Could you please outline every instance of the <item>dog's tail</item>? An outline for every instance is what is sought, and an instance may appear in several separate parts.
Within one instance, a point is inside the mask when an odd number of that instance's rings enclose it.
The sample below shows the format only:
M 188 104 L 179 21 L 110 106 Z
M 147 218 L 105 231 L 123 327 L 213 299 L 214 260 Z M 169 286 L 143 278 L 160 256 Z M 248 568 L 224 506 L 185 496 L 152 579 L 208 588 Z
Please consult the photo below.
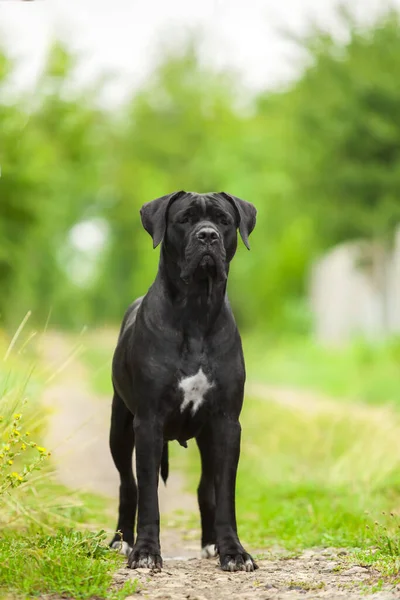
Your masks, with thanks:
M 161 460 L 160 470 L 161 476 L 164 482 L 164 484 L 166 484 L 169 472 L 169 459 L 168 446 L 168 442 L 165 442 L 163 448 Z

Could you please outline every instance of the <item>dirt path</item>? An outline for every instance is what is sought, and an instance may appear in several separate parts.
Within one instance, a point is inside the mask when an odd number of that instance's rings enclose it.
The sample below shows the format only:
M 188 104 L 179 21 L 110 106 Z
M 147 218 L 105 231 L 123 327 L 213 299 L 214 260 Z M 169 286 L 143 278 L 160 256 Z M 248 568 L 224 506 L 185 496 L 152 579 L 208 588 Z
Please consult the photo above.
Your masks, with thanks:
M 342 598 L 349 600 L 391 600 L 400 598 L 400 586 L 396 589 L 381 590 L 375 593 L 365 593 L 366 589 L 371 587 L 376 574 L 361 566 L 344 566 L 344 556 L 337 550 L 307 551 L 298 558 L 258 560 L 259 570 L 253 573 L 225 573 L 219 569 L 216 560 L 208 561 L 193 559 L 182 561 L 166 561 L 162 573 L 153 573 L 140 569 L 133 573 L 127 569 L 121 569 L 116 575 L 116 582 L 121 583 L 130 578 L 138 578 L 139 588 L 144 598 L 166 600 L 284 600 L 315 599 L 338 600 Z M 133 595 L 129 600 L 135 600 Z
M 199 560 L 199 533 L 188 530 L 184 521 L 174 528 L 178 510 L 187 515 L 198 511 L 195 496 L 185 491 L 182 476 L 172 467 L 167 489 L 160 485 L 160 504 L 162 516 L 161 541 L 165 569 L 160 573 L 151 573 L 143 569 L 134 571 L 124 568 L 116 573 L 114 582 L 118 585 L 130 578 L 138 579 L 140 595 L 146 598 L 178 600 L 221 600 L 228 598 L 236 600 L 296 599 L 305 598 L 388 600 L 400 597 L 400 589 L 386 589 L 366 594 L 378 576 L 373 570 L 346 564 L 346 552 L 338 550 L 310 550 L 295 558 L 274 556 L 257 559 L 260 569 L 254 573 L 224 573 L 218 567 L 217 560 Z M 46 446 L 52 450 L 58 480 L 72 488 L 100 493 L 109 498 L 110 508 L 116 516 L 118 485 L 118 478 L 108 450 L 108 432 L 110 413 L 110 398 L 98 398 L 91 392 L 86 371 L 79 358 L 70 361 L 59 375 L 47 386 L 44 401 L 51 411 Z M 73 349 L 63 335 L 50 332 L 43 338 L 42 353 L 49 373 L 56 371 L 69 357 Z M 296 406 L 302 405 L 305 410 L 319 410 L 320 404 L 317 398 L 299 403 L 299 396 L 292 391 L 263 387 L 259 389 L 253 387 L 252 392 L 265 398 L 273 396 L 279 403 Z

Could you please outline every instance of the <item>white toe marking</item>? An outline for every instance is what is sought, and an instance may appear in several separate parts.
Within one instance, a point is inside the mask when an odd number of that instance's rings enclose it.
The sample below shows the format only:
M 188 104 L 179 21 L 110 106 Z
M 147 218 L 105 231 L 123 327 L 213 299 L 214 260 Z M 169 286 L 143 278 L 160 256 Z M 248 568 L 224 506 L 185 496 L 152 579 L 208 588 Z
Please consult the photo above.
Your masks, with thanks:
M 229 561 L 227 566 L 229 571 L 232 572 L 236 571 L 236 565 L 235 561 L 231 561 L 233 560 Z
M 245 563 L 245 570 L 248 572 L 250 572 L 254 570 L 254 568 L 252 560 L 248 559 Z
M 215 557 L 217 554 L 217 550 L 215 545 L 214 544 L 210 544 L 205 546 L 202 548 L 202 558 L 206 558 L 206 559 Z
M 126 541 L 115 541 L 112 545 L 112 549 L 118 550 L 120 554 L 122 554 L 128 557 L 132 549 Z
M 182 389 L 184 396 L 181 406 L 181 413 L 185 410 L 189 404 L 192 404 L 191 411 L 193 416 L 197 412 L 204 400 L 204 397 L 207 391 L 213 387 L 213 383 L 210 383 L 201 368 L 200 368 L 197 374 L 182 379 L 179 383 L 179 388 Z
M 139 559 L 139 568 L 150 568 L 151 561 L 150 557 L 148 557 L 147 556 Z

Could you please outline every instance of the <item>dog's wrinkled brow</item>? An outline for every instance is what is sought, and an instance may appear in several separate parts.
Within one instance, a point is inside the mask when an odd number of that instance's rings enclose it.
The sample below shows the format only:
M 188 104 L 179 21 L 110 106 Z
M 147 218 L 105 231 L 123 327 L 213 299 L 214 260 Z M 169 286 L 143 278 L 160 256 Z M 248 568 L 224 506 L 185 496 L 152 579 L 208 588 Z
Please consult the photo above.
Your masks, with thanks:
M 206 214 L 206 201 L 204 197 L 200 197 L 199 199 L 199 203 L 201 208 L 204 215 Z

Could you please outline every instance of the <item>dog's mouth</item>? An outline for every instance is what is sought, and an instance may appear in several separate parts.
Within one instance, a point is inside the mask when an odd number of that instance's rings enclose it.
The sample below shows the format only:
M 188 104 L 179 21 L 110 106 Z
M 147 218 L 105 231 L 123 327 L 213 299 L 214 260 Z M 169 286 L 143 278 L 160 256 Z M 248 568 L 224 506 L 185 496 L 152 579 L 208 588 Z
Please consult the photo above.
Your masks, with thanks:
M 216 263 L 215 259 L 212 255 L 205 253 L 202 257 L 199 263 L 199 267 L 204 268 L 208 268 L 215 267 Z
M 226 280 L 227 275 L 225 269 L 224 256 L 215 249 L 217 251 L 210 252 L 210 249 L 203 249 L 206 251 L 200 253 L 196 248 L 194 252 L 190 252 L 185 265 L 181 272 L 181 277 L 186 284 L 193 280 L 203 281 L 210 278 L 215 279 Z

